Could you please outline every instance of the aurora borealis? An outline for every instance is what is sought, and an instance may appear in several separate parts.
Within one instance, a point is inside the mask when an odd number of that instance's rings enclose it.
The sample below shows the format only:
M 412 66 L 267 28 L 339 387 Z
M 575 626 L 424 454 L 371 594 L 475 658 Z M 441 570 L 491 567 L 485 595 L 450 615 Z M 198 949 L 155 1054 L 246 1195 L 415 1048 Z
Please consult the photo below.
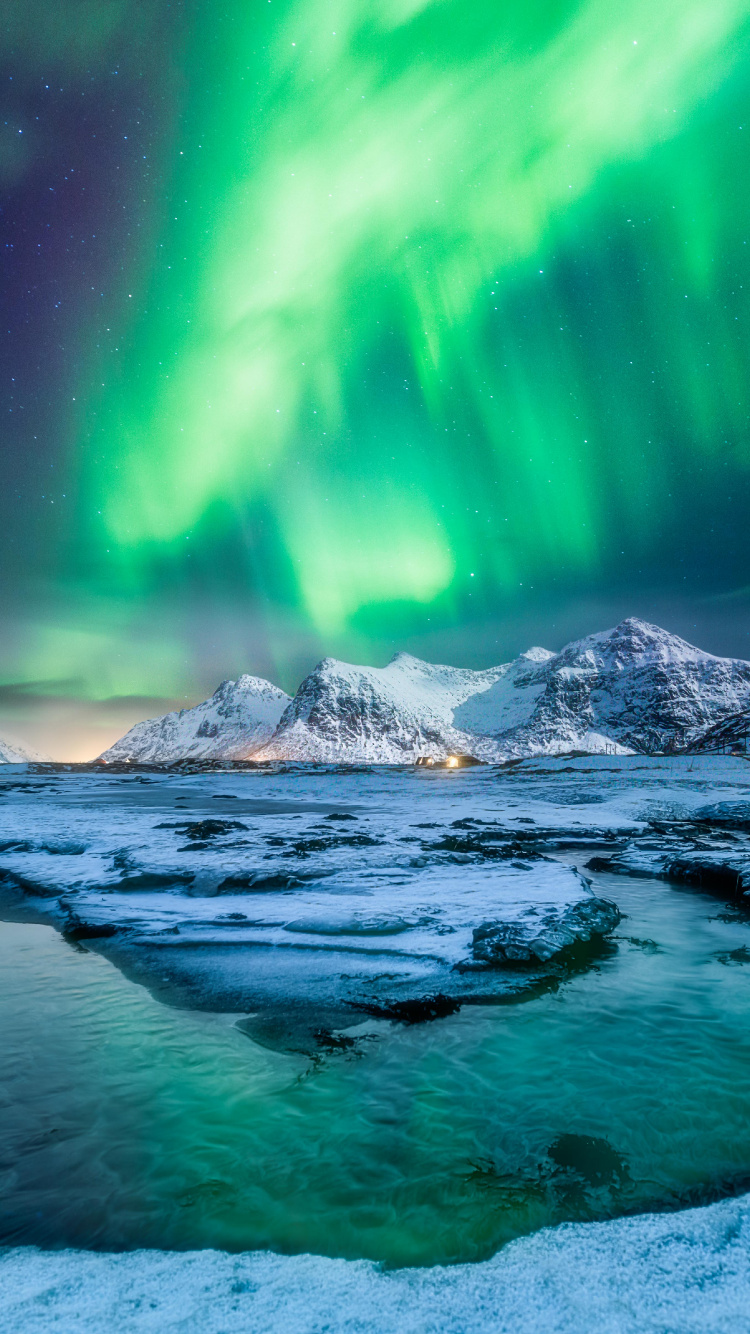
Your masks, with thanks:
M 475 0 L 185 0 L 64 0 L 52 22 L 40 0 L 12 1 L 4 17 L 0 154 L 4 254 L 2 531 L 4 623 L 0 726 L 31 741 L 72 753 L 72 733 L 86 734 L 77 753 L 92 753 L 135 719 L 186 696 L 192 701 L 242 669 L 271 677 L 288 690 L 323 652 L 380 663 L 398 647 L 461 665 L 488 666 L 540 640 L 552 648 L 630 612 L 651 617 L 715 651 L 748 655 L 750 315 L 750 0 L 625 0 L 617 7 L 600 0 Z

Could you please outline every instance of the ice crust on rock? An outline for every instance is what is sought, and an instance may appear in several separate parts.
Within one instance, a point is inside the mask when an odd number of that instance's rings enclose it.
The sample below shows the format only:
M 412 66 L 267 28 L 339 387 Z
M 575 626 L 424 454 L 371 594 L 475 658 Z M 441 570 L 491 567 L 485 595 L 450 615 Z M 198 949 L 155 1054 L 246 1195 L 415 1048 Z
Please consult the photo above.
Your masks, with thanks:
M 595 1334 L 735 1334 L 748 1329 L 750 1305 L 750 1195 L 673 1214 L 649 1214 L 600 1223 L 566 1224 L 510 1243 L 488 1262 L 384 1271 L 371 1262 L 257 1252 L 234 1255 L 216 1251 L 100 1253 L 73 1251 L 43 1252 L 31 1247 L 0 1251 L 5 1334 L 46 1334 L 53 1326 L 72 1334 L 291 1334 L 424 1334 Z
M 448 969 L 487 967 L 507 961 L 548 961 L 577 940 L 608 934 L 620 919 L 614 906 L 595 897 L 581 875 L 555 862 L 540 862 L 525 876 L 509 865 L 490 869 L 478 866 L 463 876 L 435 865 L 429 874 L 373 875 L 363 887 L 351 885 L 351 875 L 329 875 L 324 883 L 268 894 L 225 893 L 213 883 L 218 893 L 204 898 L 199 889 L 209 887 L 204 876 L 188 895 L 179 896 L 180 885 L 175 876 L 171 893 L 156 888 L 147 896 L 138 887 L 128 892 L 128 876 L 119 881 L 116 894 L 86 890 L 64 900 L 69 920 L 92 929 L 113 925 L 129 930 L 132 944 L 175 949 L 198 945 L 253 945 L 296 953 L 301 971 L 307 967 L 299 952 L 337 954 L 344 970 L 354 970 L 353 985 L 345 989 L 352 999 L 366 999 L 356 983 L 370 959 L 378 971 L 400 961 L 417 970 L 428 970 L 435 987 L 451 987 Z
M 489 965 L 510 962 L 527 962 L 534 959 L 544 962 L 578 942 L 587 942 L 595 936 L 603 937 L 611 932 L 619 923 L 621 916 L 615 905 L 603 898 L 583 898 L 560 913 L 548 913 L 539 923 L 539 929 L 529 932 L 528 922 L 504 921 L 500 923 L 489 922 L 474 930 L 472 951 L 475 961 Z
M 270 737 L 290 700 L 287 694 L 269 682 L 249 675 L 243 675 L 237 680 L 223 682 L 209 699 L 191 708 L 138 723 L 100 757 L 107 761 L 135 761 L 157 763 L 168 763 L 186 758 L 235 760 L 247 758 Z
M 593 858 L 588 864 L 591 869 L 616 874 L 655 878 L 693 886 L 715 893 L 726 899 L 735 899 L 750 908 L 750 846 L 740 849 L 729 847 L 700 848 L 678 840 L 669 847 L 658 850 L 643 849 L 635 844 L 614 855 Z

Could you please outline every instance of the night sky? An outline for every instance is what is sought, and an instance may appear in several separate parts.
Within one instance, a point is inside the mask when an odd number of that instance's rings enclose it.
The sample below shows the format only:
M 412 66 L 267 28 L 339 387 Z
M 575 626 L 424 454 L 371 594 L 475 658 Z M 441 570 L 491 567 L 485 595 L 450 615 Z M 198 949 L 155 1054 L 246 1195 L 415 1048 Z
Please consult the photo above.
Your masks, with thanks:
M 0 217 L 4 264 L 0 351 L 1 732 L 63 758 L 92 756 L 139 718 L 203 698 L 225 677 L 249 670 L 291 690 L 324 653 L 381 665 L 397 648 L 458 665 L 490 666 L 538 642 L 550 648 L 636 613 L 715 651 L 750 657 L 750 0 L 257 0 L 3 0 L 0 81 Z

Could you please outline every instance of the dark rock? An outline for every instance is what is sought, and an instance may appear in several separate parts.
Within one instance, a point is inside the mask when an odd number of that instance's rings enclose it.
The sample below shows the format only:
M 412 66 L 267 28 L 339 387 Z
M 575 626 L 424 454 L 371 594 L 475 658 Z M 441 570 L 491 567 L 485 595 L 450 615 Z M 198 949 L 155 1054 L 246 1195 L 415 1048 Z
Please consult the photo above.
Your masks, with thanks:
M 66 938 L 78 942 L 85 940 L 106 939 L 114 937 L 118 932 L 118 927 L 113 924 L 103 924 L 87 923 L 72 915 L 65 927 L 63 933 Z
M 630 1177 L 625 1161 L 604 1138 L 570 1133 L 564 1133 L 555 1140 L 548 1150 L 548 1155 L 558 1167 L 582 1177 L 590 1186 L 601 1186 L 617 1181 L 622 1184 Z
M 721 853 L 703 849 L 685 849 L 676 853 L 666 848 L 661 855 L 643 851 L 636 845 L 610 857 L 594 857 L 585 865 L 588 870 L 621 875 L 662 879 L 692 886 L 728 898 L 743 899 L 750 891 L 750 854 Z
M 484 923 L 473 931 L 472 955 L 475 962 L 488 967 L 523 963 L 546 962 L 574 945 L 611 932 L 623 918 L 615 904 L 601 898 L 593 897 L 575 904 L 561 916 L 550 914 L 534 923 L 533 935 L 527 918 L 513 923 Z
M 534 850 L 514 839 L 512 835 L 506 835 L 507 841 L 499 846 L 497 842 L 488 843 L 481 834 L 463 836 L 449 835 L 435 842 L 422 844 L 424 851 L 442 851 L 452 853 L 469 854 L 487 859 L 509 860 L 520 855 L 541 859 L 541 854 L 535 853 Z
M 288 890 L 296 888 L 301 884 L 301 878 L 290 873 L 266 873 L 255 871 L 228 876 L 219 883 L 218 893 L 254 892 L 258 893 Z
M 435 1020 L 457 1012 L 460 1008 L 460 1001 L 440 993 L 430 996 L 383 1003 L 357 1002 L 352 1004 L 354 1008 L 377 1017 L 395 1020 L 407 1024 L 416 1024 Z
M 735 802 L 725 801 L 702 807 L 693 813 L 692 821 L 697 824 L 701 824 L 729 830 L 750 830 L 750 802 Z
M 161 829 L 168 828 L 174 829 L 186 838 L 196 841 L 204 841 L 236 831 L 247 831 L 249 827 L 241 821 L 207 818 L 199 821 L 179 822 L 164 822 L 154 827 Z
M 727 965 L 735 964 L 744 965 L 750 963 L 750 949 L 744 945 L 734 950 L 716 955 L 717 961 L 722 964 Z
M 135 871 L 123 875 L 117 886 L 118 890 L 132 891 L 155 890 L 168 889 L 172 887 L 190 885 L 195 878 L 195 873 L 174 871 L 163 872 L 145 871 Z

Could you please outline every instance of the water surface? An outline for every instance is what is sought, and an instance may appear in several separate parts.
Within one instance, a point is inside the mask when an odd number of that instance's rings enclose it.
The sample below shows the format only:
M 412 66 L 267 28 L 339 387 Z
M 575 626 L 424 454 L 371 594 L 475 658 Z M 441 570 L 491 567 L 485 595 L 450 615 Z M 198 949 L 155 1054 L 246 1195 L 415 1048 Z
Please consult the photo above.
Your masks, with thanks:
M 628 912 L 611 953 L 593 970 L 527 1003 L 465 1008 L 447 1019 L 412 1027 L 375 1023 L 354 1047 L 310 1058 L 265 1050 L 234 1026 L 237 1018 L 171 1009 L 122 976 L 106 958 L 69 945 L 47 926 L 4 923 L 0 934 L 0 1242 L 103 1248 L 270 1248 L 417 1264 L 485 1258 L 511 1237 L 566 1219 L 587 1219 L 695 1201 L 737 1187 L 750 1172 L 750 919 L 707 895 L 654 882 L 600 876 L 594 886 Z

